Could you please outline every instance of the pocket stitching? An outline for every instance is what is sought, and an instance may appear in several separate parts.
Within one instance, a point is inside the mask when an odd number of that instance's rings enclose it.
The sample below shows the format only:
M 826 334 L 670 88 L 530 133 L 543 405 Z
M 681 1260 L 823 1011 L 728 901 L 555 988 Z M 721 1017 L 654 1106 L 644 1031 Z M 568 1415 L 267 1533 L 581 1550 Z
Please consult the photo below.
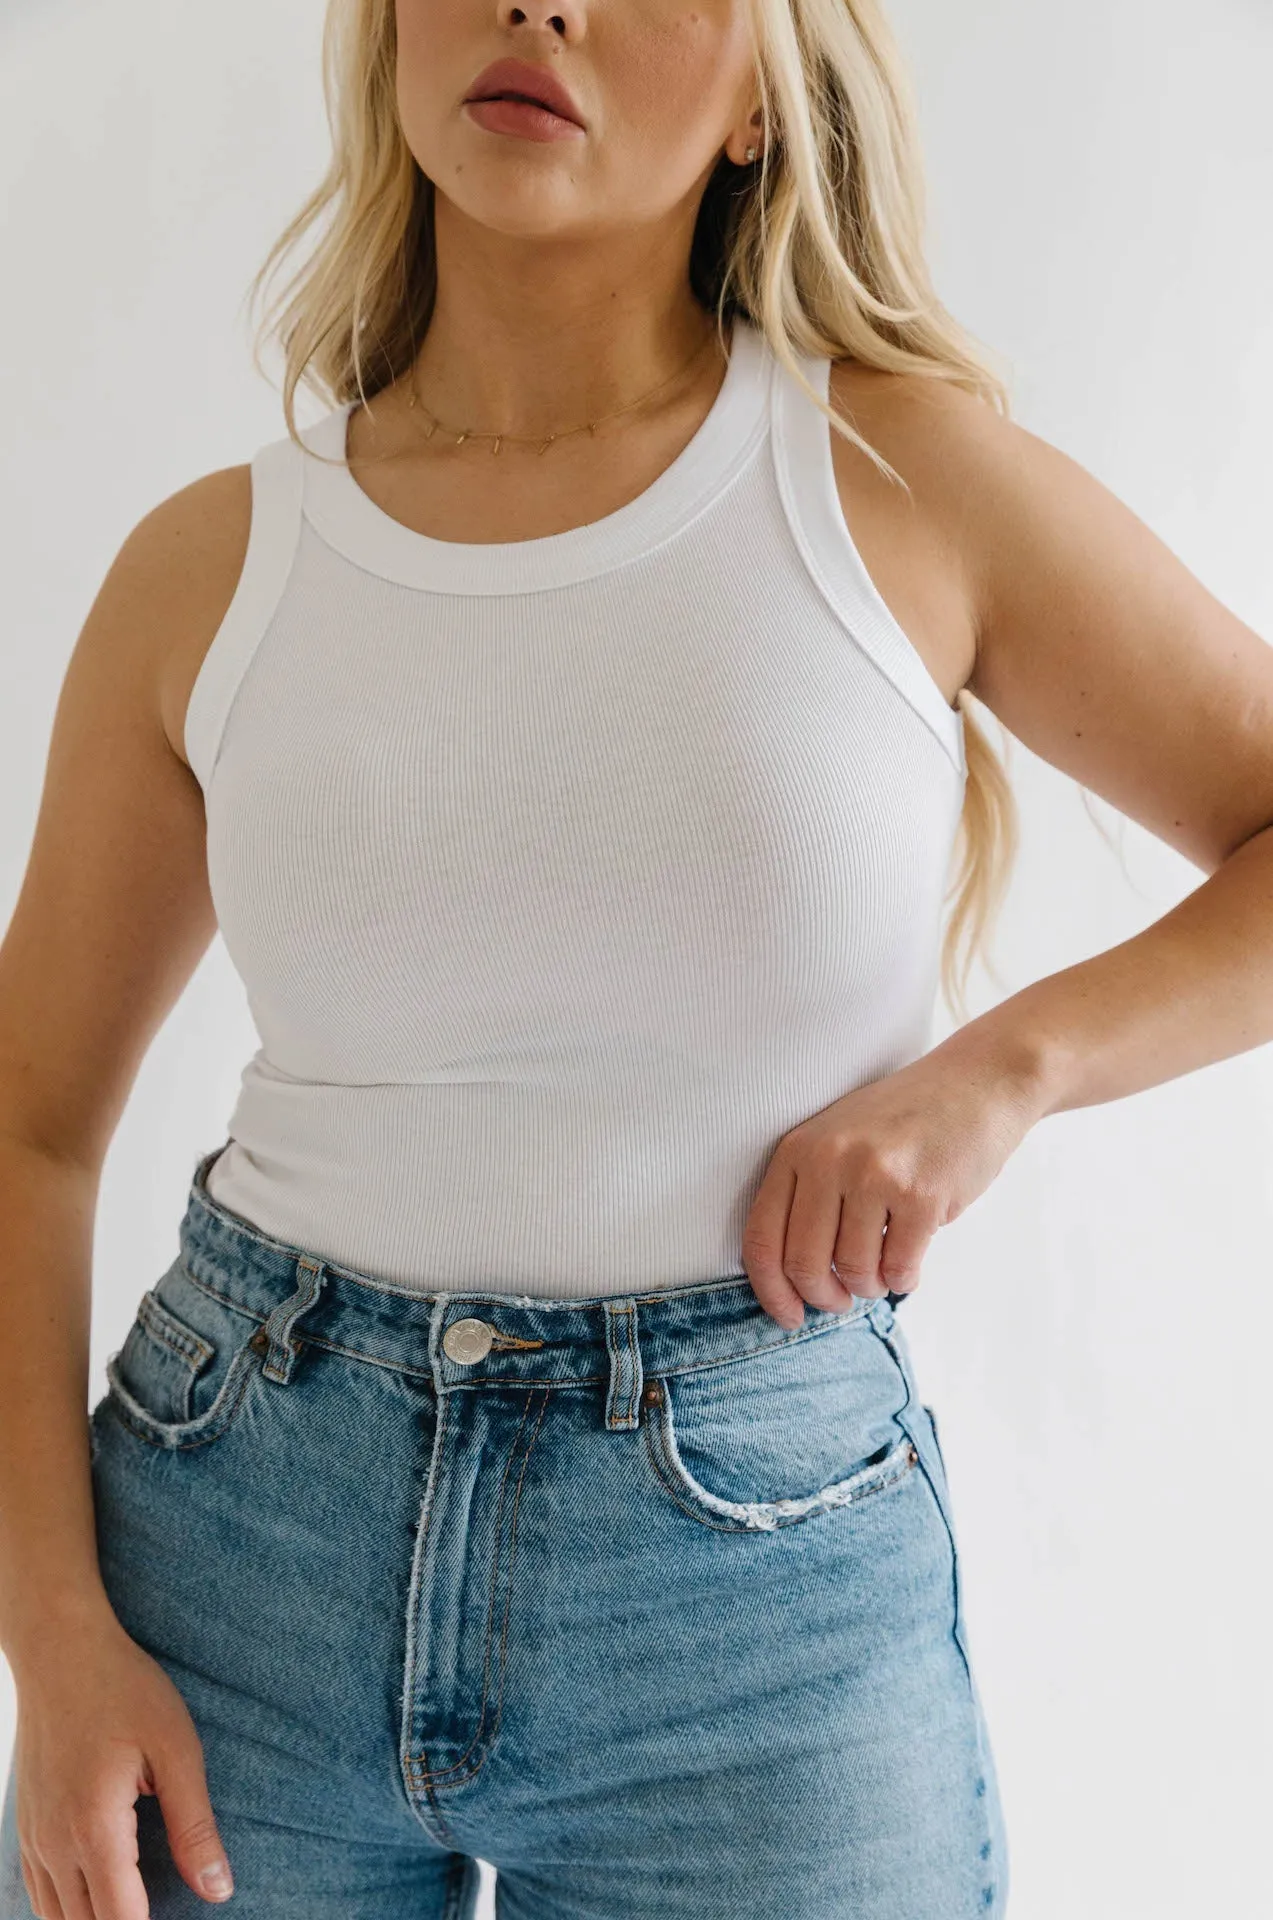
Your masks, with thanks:
M 753 1502 L 732 1501 L 708 1491 L 687 1470 L 676 1444 L 671 1400 L 663 1380 L 653 1418 L 646 1420 L 647 1449 L 657 1479 L 679 1507 L 701 1523 L 725 1531 L 769 1532 L 810 1519 L 820 1513 L 843 1510 L 901 1483 L 920 1463 L 919 1453 L 908 1431 L 883 1460 L 862 1467 L 808 1495 Z
M 233 1354 L 226 1375 L 211 1404 L 195 1419 L 168 1423 L 157 1420 L 125 1387 L 117 1369 L 118 1352 L 109 1356 L 106 1363 L 108 1393 L 104 1404 L 121 1424 L 139 1438 L 156 1447 L 172 1450 L 191 1448 L 208 1443 L 220 1437 L 235 1420 L 254 1370 L 257 1340 L 262 1322 L 258 1323 Z
M 172 1351 L 174 1355 L 189 1365 L 195 1373 L 201 1371 L 214 1355 L 215 1349 L 203 1336 L 187 1326 L 161 1301 L 151 1288 L 143 1294 L 138 1309 L 137 1318 L 147 1333 Z

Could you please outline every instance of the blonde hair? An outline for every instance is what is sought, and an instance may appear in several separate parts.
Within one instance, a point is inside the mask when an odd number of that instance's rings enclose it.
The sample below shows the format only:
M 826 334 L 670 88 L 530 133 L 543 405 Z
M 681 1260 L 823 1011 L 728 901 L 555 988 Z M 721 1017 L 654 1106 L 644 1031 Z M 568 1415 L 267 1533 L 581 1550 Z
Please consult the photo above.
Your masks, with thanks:
M 923 252 L 924 188 L 915 109 L 905 70 L 879 0 L 748 0 L 765 130 L 761 158 L 744 171 L 723 155 L 703 194 L 688 262 L 692 291 L 721 327 L 738 311 L 762 329 L 775 355 L 829 420 L 899 486 L 907 484 L 805 380 L 794 355 L 800 353 L 950 381 L 1008 415 L 1008 388 L 978 346 L 943 307 L 932 286 Z M 309 257 L 269 307 L 254 339 L 255 365 L 265 338 L 279 339 L 284 355 L 283 406 L 289 434 L 297 436 L 293 396 L 303 380 L 332 405 L 368 400 L 411 368 L 432 312 L 437 277 L 432 237 L 433 183 L 422 174 L 401 130 L 396 104 L 395 0 L 329 0 L 323 35 L 323 78 L 333 154 L 327 172 L 272 247 L 249 288 L 253 298 L 303 235 L 330 211 L 331 218 Z M 1006 772 L 973 715 L 967 688 L 959 692 L 967 773 L 940 965 L 940 988 L 952 1013 L 965 1020 L 967 978 L 998 914 L 1018 844 L 1018 814 Z

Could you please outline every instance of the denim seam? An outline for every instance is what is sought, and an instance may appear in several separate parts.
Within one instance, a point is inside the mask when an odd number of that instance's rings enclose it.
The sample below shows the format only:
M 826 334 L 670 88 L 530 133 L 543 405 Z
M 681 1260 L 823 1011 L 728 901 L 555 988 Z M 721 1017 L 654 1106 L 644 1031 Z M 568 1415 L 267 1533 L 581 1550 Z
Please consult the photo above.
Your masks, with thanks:
M 431 1366 L 418 1367 L 390 1358 L 373 1354 L 363 1349 L 349 1347 L 311 1332 L 298 1331 L 294 1337 L 298 1346 L 308 1345 L 339 1356 L 394 1372 L 407 1378 L 433 1380 L 433 1370 Z
M 803 1329 L 787 1337 L 768 1340 L 755 1346 L 735 1350 L 701 1361 L 694 1361 L 657 1368 L 659 1377 L 670 1377 L 706 1371 L 718 1367 L 747 1361 L 761 1355 L 785 1350 L 812 1339 L 823 1337 L 839 1330 L 869 1322 L 869 1313 L 855 1313 Z
M 539 1387 L 565 1390 L 573 1388 L 590 1387 L 607 1383 L 609 1374 L 557 1376 L 546 1378 L 509 1374 L 505 1375 L 488 1375 L 454 1380 L 447 1383 L 446 1391 L 463 1393 L 484 1387 L 501 1388 L 514 1391 L 525 1387 Z
M 543 1377 L 511 1374 L 471 1376 L 448 1383 L 448 1391 L 467 1391 L 482 1387 L 501 1387 L 514 1390 L 525 1387 L 540 1387 L 562 1389 L 592 1387 L 605 1383 L 609 1376 L 605 1373 Z M 792 1340 L 768 1342 L 758 1347 L 736 1350 L 710 1360 L 660 1367 L 659 1377 L 671 1377 L 709 1370 L 715 1367 L 740 1362 L 833 1332 L 839 1327 L 856 1324 L 867 1316 L 857 1316 L 850 1320 L 814 1328 Z M 297 1332 L 297 1344 L 310 1346 L 412 1378 L 432 1380 L 432 1368 L 415 1367 L 306 1332 Z M 264 1324 L 264 1317 L 252 1314 L 257 1329 Z
M 474 1777 L 485 1762 L 500 1726 L 507 1661 L 507 1644 L 511 1611 L 516 1545 L 517 1521 L 522 1487 L 533 1447 L 549 1401 L 545 1394 L 526 1446 L 514 1494 L 509 1531 L 507 1584 L 498 1663 L 499 1678 L 494 1719 L 485 1744 L 486 1750 L 474 1766 L 462 1772 L 458 1770 L 477 1745 L 485 1722 L 490 1680 L 490 1638 L 489 1621 L 483 1696 L 477 1729 L 466 1751 L 452 1767 L 433 1773 L 416 1767 L 409 1755 L 406 1762 L 414 1778 L 424 1781 L 430 1792 L 438 1785 L 457 1786 Z M 498 1540 L 497 1536 L 497 1563 L 492 1580 L 492 1604 L 498 1573 Z M 505 1481 L 516 1449 L 515 1444 L 505 1470 Z M 501 1509 L 503 1502 L 503 1482 L 501 1488 Z
M 882 1303 L 877 1299 L 859 1308 L 791 1333 L 781 1332 L 757 1345 L 731 1351 L 700 1362 L 660 1367 L 658 1371 L 666 1375 L 694 1372 L 751 1358 L 761 1353 L 783 1349 L 847 1326 L 869 1323 L 878 1334 L 871 1314 Z M 539 1377 L 486 1375 L 469 1377 L 456 1386 L 498 1385 L 515 1388 L 596 1385 L 608 1377 L 604 1373 L 589 1376 Z M 356 1348 L 351 1348 L 310 1333 L 298 1332 L 297 1339 L 351 1357 L 413 1375 L 433 1371 L 405 1367 Z M 181 1256 L 177 1262 L 190 1283 L 260 1326 L 266 1317 L 232 1299 L 191 1271 Z M 333 1276 L 350 1280 L 368 1290 L 391 1292 L 397 1297 L 414 1300 L 434 1299 L 436 1295 L 378 1285 L 330 1262 L 324 1262 L 329 1283 Z M 637 1303 L 665 1301 L 671 1295 L 716 1290 L 721 1283 L 711 1281 L 629 1297 Z M 559 1305 L 571 1307 L 587 1303 L 570 1300 L 536 1299 L 527 1303 L 534 1307 Z M 487 1298 L 507 1304 L 508 1294 L 465 1293 L 464 1299 L 476 1302 Z M 288 1251 L 285 1243 L 270 1241 L 266 1243 Z
M 951 1558 L 952 1617 L 951 1633 L 971 1682 L 971 1671 L 960 1625 L 962 1610 L 962 1577 L 959 1562 L 959 1551 L 954 1536 L 952 1523 L 941 1494 L 927 1465 L 921 1457 L 920 1465 L 949 1541 Z M 906 1416 L 898 1415 L 899 1419 L 910 1429 Z
M 423 1777 L 436 1780 L 461 1768 L 479 1742 L 485 1721 L 490 1682 L 493 1625 L 499 1585 L 500 1561 L 503 1538 L 503 1516 L 509 1476 L 513 1463 L 516 1459 L 534 1396 L 529 1394 L 525 1400 L 519 1425 L 509 1449 L 501 1479 L 494 1526 L 495 1560 L 492 1568 L 484 1646 L 483 1686 L 476 1729 L 466 1749 L 452 1766 L 434 1773 L 427 1768 L 427 1750 L 425 1754 L 426 1765 L 419 1771 Z
M 761 1354 L 781 1350 L 866 1321 L 869 1316 L 862 1313 L 816 1326 L 789 1338 L 768 1341 L 758 1346 L 735 1350 L 708 1360 L 661 1367 L 658 1375 L 665 1377 L 708 1370 L 714 1367 L 745 1361 Z M 609 1379 L 608 1373 L 543 1377 L 520 1374 L 474 1374 L 470 1372 L 463 1378 L 448 1383 L 448 1391 L 465 1391 L 486 1386 L 514 1389 L 525 1387 L 569 1388 L 600 1385 Z M 415 1377 L 432 1376 L 431 1369 L 410 1367 L 372 1355 L 361 1349 L 351 1348 L 312 1333 L 301 1333 L 298 1339 L 355 1360 L 361 1360 Z
M 489 1682 L 492 1626 L 498 1581 L 503 1506 L 508 1477 L 523 1432 L 533 1396 L 527 1396 L 518 1428 L 507 1456 L 501 1478 L 495 1530 L 495 1565 L 492 1572 L 484 1651 L 483 1689 L 476 1732 L 455 1766 L 460 1766 L 472 1751 L 480 1735 L 484 1721 Z M 455 1769 L 445 1769 L 434 1772 L 429 1769 L 427 1747 L 420 1747 L 421 1760 L 417 1760 L 409 1746 L 403 1757 L 403 1767 L 411 1785 L 421 1781 L 441 1823 L 443 1816 L 434 1794 L 434 1783 Z M 446 1413 L 445 1406 L 441 1418 L 445 1422 Z
M 889 1329 L 876 1331 L 877 1337 L 890 1353 L 906 1391 L 907 1399 L 896 1417 L 910 1435 L 920 1455 L 919 1464 L 947 1536 L 951 1566 L 951 1636 L 959 1652 L 970 1689 L 976 1690 L 969 1653 L 965 1643 L 962 1570 L 960 1564 L 960 1552 L 953 1525 L 953 1516 L 920 1447 L 919 1423 L 911 1411 L 912 1405 L 924 1405 L 912 1389 L 911 1380 Z
M 636 1424 L 639 1418 L 639 1402 L 643 1384 L 643 1358 L 641 1352 L 635 1302 L 629 1302 L 627 1310 L 626 1329 L 628 1353 L 631 1364 L 630 1389 L 624 1418 L 626 1424 Z
M 783 1350 L 839 1330 L 868 1322 L 868 1314 L 855 1314 L 811 1327 L 788 1338 L 769 1340 L 759 1345 L 731 1351 L 703 1361 L 661 1366 L 657 1371 L 658 1377 L 674 1377 L 750 1360 L 764 1354 Z M 469 1390 L 487 1386 L 515 1389 L 522 1387 L 568 1388 L 603 1384 L 609 1379 L 609 1373 L 544 1377 L 494 1374 L 477 1375 L 469 1374 L 448 1384 L 448 1390 Z M 340 1348 L 336 1350 L 355 1358 L 367 1357 L 355 1349 Z M 313 1335 L 301 1336 L 317 1344 L 326 1344 Z
M 419 1619 L 419 1589 L 417 1584 L 427 1549 L 437 1490 L 443 1467 L 443 1447 L 449 1413 L 448 1397 L 443 1396 L 438 1409 L 431 1463 L 427 1477 L 424 1507 L 417 1533 L 413 1554 L 409 1588 L 403 1694 L 403 1714 L 400 1732 L 400 1762 L 410 1806 L 427 1833 L 430 1829 L 420 1810 L 414 1793 L 409 1728 L 411 1721 Z M 441 1844 L 447 1844 L 451 1837 L 449 1827 L 426 1774 L 424 1781 L 426 1795 L 437 1824 L 431 1836 Z
M 141 1425 L 121 1399 L 113 1381 L 105 1403 L 114 1417 L 127 1429 L 148 1444 L 162 1451 L 182 1451 L 213 1443 L 225 1434 L 235 1422 L 255 1369 L 242 1360 L 246 1342 L 231 1360 L 231 1368 L 210 1406 L 197 1419 L 204 1422 L 215 1412 L 217 1417 L 206 1430 L 187 1438 L 162 1436 L 179 1435 L 186 1422 L 152 1422 L 153 1431 Z M 237 1389 L 231 1397 L 229 1390 L 235 1378 L 233 1368 L 239 1366 Z
M 137 1316 L 145 1331 L 197 1371 L 213 1356 L 214 1348 L 204 1337 L 183 1326 L 179 1318 L 160 1302 L 150 1289 L 139 1300 Z
M 516 1534 L 516 1522 L 522 1484 L 531 1453 L 547 1404 L 545 1396 L 527 1446 L 516 1486 L 510 1526 L 508 1584 L 500 1643 L 499 1672 L 500 1677 L 495 1717 L 487 1743 L 488 1752 L 472 1767 L 462 1772 L 458 1771 L 479 1742 L 485 1722 L 490 1682 L 490 1622 L 498 1580 L 498 1561 L 492 1577 L 492 1600 L 489 1612 L 482 1698 L 477 1729 L 466 1751 L 452 1767 L 433 1773 L 417 1768 L 409 1761 L 414 1776 L 425 1781 L 431 1791 L 436 1784 L 459 1785 L 474 1777 L 484 1763 L 500 1723 L 506 1662 L 508 1626 L 511 1613 L 512 1581 Z M 516 1452 L 516 1441 L 505 1470 L 504 1482 Z M 502 1514 L 504 1484 L 502 1481 L 500 1506 Z
M 260 1325 L 268 1318 L 268 1312 L 262 1315 L 225 1294 L 206 1280 L 196 1275 L 185 1262 L 182 1257 L 176 1263 L 183 1275 L 193 1286 L 231 1310 L 238 1313 Z

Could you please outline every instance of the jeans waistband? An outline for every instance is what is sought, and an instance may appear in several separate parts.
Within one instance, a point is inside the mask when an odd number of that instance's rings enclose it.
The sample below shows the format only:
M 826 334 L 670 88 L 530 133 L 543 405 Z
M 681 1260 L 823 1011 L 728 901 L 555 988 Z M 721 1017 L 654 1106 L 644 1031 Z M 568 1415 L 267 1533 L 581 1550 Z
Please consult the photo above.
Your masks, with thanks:
M 853 1323 L 871 1321 L 882 1332 L 892 1324 L 891 1299 L 857 1298 L 849 1310 L 834 1313 L 806 1305 L 804 1325 L 792 1331 L 782 1327 L 762 1308 L 745 1274 L 636 1292 L 556 1299 L 489 1290 L 415 1290 L 323 1258 L 303 1247 L 275 1239 L 212 1199 L 205 1177 L 227 1141 L 198 1160 L 179 1231 L 180 1259 L 193 1280 L 264 1323 L 256 1336 L 268 1377 L 287 1382 L 301 1343 L 313 1344 L 431 1378 L 438 1392 L 487 1388 L 606 1386 L 606 1425 L 636 1428 L 644 1380 L 739 1359 Z

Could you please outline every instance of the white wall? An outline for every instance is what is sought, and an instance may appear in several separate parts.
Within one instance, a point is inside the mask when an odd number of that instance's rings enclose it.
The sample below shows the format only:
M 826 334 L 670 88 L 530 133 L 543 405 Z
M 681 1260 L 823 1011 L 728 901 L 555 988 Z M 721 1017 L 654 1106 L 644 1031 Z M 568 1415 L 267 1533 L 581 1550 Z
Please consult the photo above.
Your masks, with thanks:
M 1126 1100 L 1042 1121 L 983 1198 L 932 1247 L 920 1293 L 901 1308 L 952 1471 L 972 1634 L 1000 1766 L 1012 1846 L 1013 1920 L 1174 1920 L 1268 1908 L 1273 1882 L 1263 1834 L 1270 1788 L 1270 1466 L 1263 1415 L 1273 1341 L 1267 1254 L 1273 1222 L 1273 1074 L 1266 1048 Z M 917 82 L 929 175 L 931 247 L 942 297 L 1013 370 L 1018 418 L 1097 472 L 1247 621 L 1273 639 L 1268 521 L 1273 489 L 1273 270 L 1267 236 L 1273 189 L 1273 14 L 1257 1 L 1039 0 L 893 0 L 893 13 Z M 10 0 L 0 20 L 0 174 L 5 202 L 0 313 L 0 505 L 6 602 L 0 717 L 0 924 L 9 917 L 29 848 L 54 701 L 78 627 L 120 541 L 148 508 L 199 473 L 241 460 L 281 430 L 276 393 L 250 370 L 242 297 L 250 274 L 319 172 L 326 140 L 318 84 L 318 2 L 226 0 L 214 11 L 121 0 L 111 6 Z M 108 1158 L 97 1229 L 92 1394 L 146 1284 L 169 1260 L 194 1156 L 218 1142 L 255 1035 L 219 941 L 150 1051 Z M 1202 882 L 1197 870 L 1100 802 L 1090 804 L 1121 853 L 1111 852 L 1074 786 L 1014 742 L 1008 759 L 1024 815 L 1023 853 L 997 947 L 1002 986 L 982 976 L 976 1007 L 1130 935 Z M 12 1693 L 0 1662 L 0 1770 L 12 1731 Z

